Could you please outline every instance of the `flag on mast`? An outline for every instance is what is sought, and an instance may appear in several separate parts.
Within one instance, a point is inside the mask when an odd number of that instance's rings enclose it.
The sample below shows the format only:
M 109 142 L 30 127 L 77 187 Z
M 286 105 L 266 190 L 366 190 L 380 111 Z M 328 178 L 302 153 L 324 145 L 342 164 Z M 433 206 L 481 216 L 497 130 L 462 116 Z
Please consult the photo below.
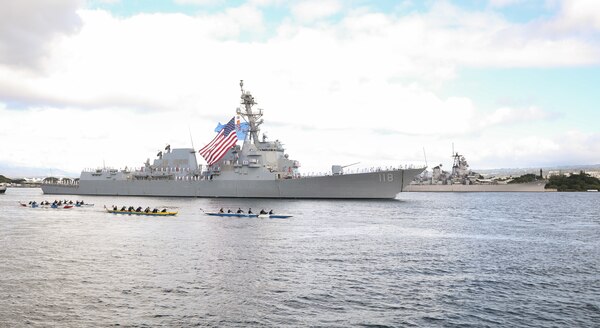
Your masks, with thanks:
M 218 133 L 213 140 L 201 149 L 199 151 L 200 155 L 205 159 L 208 165 L 212 165 L 221 159 L 227 152 L 231 148 L 236 144 L 237 140 L 236 128 L 234 119 L 236 118 L 234 116 L 227 124 L 223 125 L 219 124 L 215 130 Z

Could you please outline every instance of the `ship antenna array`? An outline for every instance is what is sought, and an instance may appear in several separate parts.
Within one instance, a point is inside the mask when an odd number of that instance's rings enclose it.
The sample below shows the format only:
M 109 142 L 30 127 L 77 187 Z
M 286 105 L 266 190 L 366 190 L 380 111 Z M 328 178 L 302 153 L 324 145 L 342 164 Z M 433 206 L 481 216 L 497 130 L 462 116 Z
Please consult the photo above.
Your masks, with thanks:
M 244 91 L 243 86 L 243 80 L 240 80 L 241 96 L 241 104 L 243 107 L 237 109 L 237 114 L 241 115 L 244 119 L 249 125 L 249 131 L 250 137 L 257 146 L 259 141 L 258 136 L 259 131 L 260 131 L 259 127 L 263 122 L 261 118 L 263 114 L 262 109 L 258 109 L 255 112 L 252 107 L 257 104 L 254 100 L 254 98 L 249 91 Z
M 191 132 L 190 126 L 188 126 L 188 129 L 190 137 L 192 149 L 195 154 L 195 151 L 193 139 Z

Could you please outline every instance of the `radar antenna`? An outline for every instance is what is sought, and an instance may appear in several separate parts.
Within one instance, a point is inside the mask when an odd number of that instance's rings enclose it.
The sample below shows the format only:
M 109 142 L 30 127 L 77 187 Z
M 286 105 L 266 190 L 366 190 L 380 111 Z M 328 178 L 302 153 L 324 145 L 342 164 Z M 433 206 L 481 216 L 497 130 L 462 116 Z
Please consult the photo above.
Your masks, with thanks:
M 192 149 L 192 153 L 195 153 L 195 149 L 193 139 L 191 132 L 190 126 L 188 126 L 188 129 L 190 137 Z
M 249 123 L 249 133 L 251 140 L 254 144 L 258 146 L 259 142 L 258 136 L 260 129 L 260 125 L 264 122 L 261 118 L 263 114 L 263 110 L 261 109 L 254 110 L 252 107 L 257 104 L 254 100 L 254 98 L 249 91 L 244 91 L 243 86 L 243 80 L 240 80 L 241 98 L 241 104 L 243 107 L 237 109 L 237 114 L 243 117 L 245 121 Z

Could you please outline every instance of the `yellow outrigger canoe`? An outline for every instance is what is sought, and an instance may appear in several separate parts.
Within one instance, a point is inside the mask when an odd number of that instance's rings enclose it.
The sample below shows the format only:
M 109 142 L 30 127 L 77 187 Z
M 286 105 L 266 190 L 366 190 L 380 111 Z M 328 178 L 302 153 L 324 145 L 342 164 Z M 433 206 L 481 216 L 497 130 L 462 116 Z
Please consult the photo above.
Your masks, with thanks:
M 112 210 L 108 208 L 104 207 L 108 213 L 118 214 L 131 215 L 153 216 L 162 216 L 160 217 L 167 216 L 174 216 L 178 214 L 178 212 L 158 212 L 130 211 L 124 210 L 126 211 L 116 210 Z

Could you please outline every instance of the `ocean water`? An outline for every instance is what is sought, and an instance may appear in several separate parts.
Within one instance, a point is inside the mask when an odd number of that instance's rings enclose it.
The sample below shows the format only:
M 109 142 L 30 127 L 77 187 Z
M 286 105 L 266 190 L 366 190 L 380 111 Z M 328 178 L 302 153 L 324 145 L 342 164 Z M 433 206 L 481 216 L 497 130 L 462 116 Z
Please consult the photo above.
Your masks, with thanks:
M 270 327 L 274 326 L 309 327 L 599 327 L 600 319 L 600 193 L 401 193 L 396 201 L 362 201 L 92 197 L 43 195 L 40 189 L 10 189 L 0 197 L 0 327 L 70 327 L 107 326 L 144 327 L 167 326 Z M 170 206 L 179 210 L 179 216 L 169 218 L 119 216 L 105 213 L 102 205 L 157 207 Z M 214 211 L 221 207 L 234 209 L 251 207 L 255 212 L 263 208 L 294 215 L 291 219 L 219 218 L 206 216 L 202 211 Z M 95 207 L 63 210 L 22 208 L 17 201 L 83 199 Z

